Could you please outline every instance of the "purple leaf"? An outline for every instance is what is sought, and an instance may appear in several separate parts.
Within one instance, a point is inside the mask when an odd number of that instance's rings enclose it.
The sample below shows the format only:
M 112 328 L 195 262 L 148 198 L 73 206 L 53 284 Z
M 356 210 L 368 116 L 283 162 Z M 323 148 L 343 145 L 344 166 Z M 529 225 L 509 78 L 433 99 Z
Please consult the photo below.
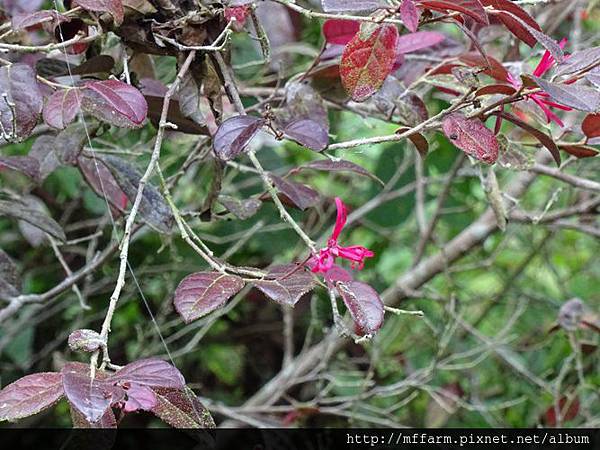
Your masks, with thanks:
M 484 25 L 488 25 L 489 21 L 485 9 L 479 0 L 421 0 L 420 2 L 423 7 L 439 11 L 456 11 L 468 15 L 476 21 Z
M 593 48 L 584 49 L 573 53 L 560 64 L 559 64 L 555 73 L 556 76 L 560 76 L 572 74 L 589 68 L 596 65 L 600 62 L 600 47 L 591 47 Z
M 43 113 L 43 118 L 46 124 L 54 128 L 63 129 L 74 120 L 80 110 L 80 99 L 81 93 L 76 89 L 68 89 L 64 90 L 58 90 L 51 95 L 44 106 Z
M 43 10 L 30 13 L 22 13 L 14 15 L 11 20 L 12 26 L 15 31 L 23 30 L 29 27 L 37 25 L 41 23 L 51 23 L 54 25 L 69 20 L 67 17 L 54 10 Z
M 354 20 L 334 19 L 327 19 L 323 25 L 323 32 L 326 42 L 331 44 L 346 45 L 356 34 L 360 28 L 360 23 Z
M 260 200 L 253 198 L 241 200 L 236 198 L 224 195 L 219 195 L 218 200 L 224 207 L 236 217 L 241 220 L 245 220 L 256 214 L 262 205 Z
M 70 349 L 74 351 L 94 352 L 105 345 L 105 343 L 100 334 L 93 330 L 87 329 L 79 329 L 71 333 L 68 338 L 68 344 Z
M 271 267 L 264 278 L 253 282 L 254 285 L 268 297 L 279 303 L 291 306 L 295 306 L 302 296 L 314 288 L 315 283 L 314 276 L 294 264 L 289 264 Z
M 122 409 L 126 413 L 134 412 L 139 410 L 150 411 L 158 405 L 157 397 L 153 390 L 148 387 L 132 383 L 130 388 L 126 390 L 127 399 Z
M 319 199 L 319 194 L 314 190 L 305 185 L 291 181 L 286 180 L 278 176 L 270 175 L 271 178 L 275 187 L 293 203 L 297 207 L 302 210 L 304 210 L 315 205 Z
M 115 416 L 111 408 L 107 409 L 103 416 L 95 423 L 91 423 L 86 420 L 85 416 L 81 413 L 75 408 L 71 406 L 70 409 L 71 419 L 73 424 L 73 428 L 87 429 L 90 428 L 116 428 L 117 424 Z
M 597 87 L 600 88 L 600 71 L 597 66 L 596 68 L 584 75 L 585 79 Z
M 421 31 L 419 32 L 415 32 L 399 36 L 397 42 L 397 52 L 402 54 L 409 53 L 439 44 L 441 42 L 446 39 L 446 36 L 440 33 L 431 31 Z
M 451 113 L 443 121 L 442 126 L 445 136 L 457 147 L 473 157 L 486 163 L 491 164 L 495 162 L 498 156 L 499 148 L 498 142 L 493 132 L 486 127 L 479 119 L 468 119 L 460 113 Z
M 64 392 L 71 406 L 84 416 L 86 421 L 93 424 L 97 422 L 105 415 L 111 404 L 119 402 L 125 397 L 125 390 L 118 386 L 114 386 L 106 382 L 106 373 L 98 372 L 93 380 L 90 377 L 89 366 L 81 363 L 67 363 L 62 370 L 62 375 Z
M 370 172 L 366 169 L 352 162 L 344 160 L 335 160 L 326 159 L 322 160 L 316 160 L 299 167 L 298 170 L 309 169 L 331 172 L 350 172 L 371 178 L 381 184 L 384 184 L 378 177 Z
M 181 81 L 178 91 L 178 97 L 181 114 L 197 123 L 205 123 L 205 119 L 201 111 L 201 101 L 202 99 L 201 86 L 192 73 L 188 71 Z
M 40 179 L 40 166 L 38 160 L 32 157 L 28 156 L 0 156 L 0 170 L 5 167 L 14 170 L 18 171 L 37 181 Z
M 225 120 L 219 127 L 213 139 L 213 147 L 215 152 L 219 158 L 226 161 L 234 158 L 244 151 L 246 147 L 265 123 L 265 119 L 249 116 L 244 116 L 240 115 Z
M 533 27 L 527 23 L 522 19 L 518 17 L 513 14 L 512 17 L 523 25 L 531 35 L 533 35 L 538 42 L 550 53 L 558 64 L 562 63 L 564 59 L 564 53 L 562 49 L 558 43 L 553 39 L 545 34 L 541 31 Z
M 401 18 L 406 27 L 413 33 L 417 31 L 419 20 L 420 14 L 419 10 L 415 6 L 414 0 L 402 0 L 402 3 L 400 9 Z
M 244 287 L 245 283 L 241 277 L 215 272 L 199 272 L 187 276 L 181 281 L 176 290 L 174 296 L 174 304 L 177 311 L 182 317 L 185 322 L 190 322 L 199 318 L 223 306 L 229 298 L 236 294 Z
M 368 11 L 383 8 L 387 5 L 381 0 L 321 0 L 322 5 L 324 12 L 337 12 L 360 11 Z
M 391 116 L 397 114 L 402 122 L 412 127 L 417 125 L 425 120 L 429 117 L 428 112 L 424 103 L 418 95 L 411 91 L 407 91 L 403 83 L 393 76 L 389 76 L 384 83 L 380 91 L 374 96 L 375 106 L 386 115 Z
M 83 123 L 73 123 L 57 134 L 54 143 L 54 150 L 60 162 L 67 165 L 75 165 L 78 157 L 83 150 L 83 148 L 88 142 L 88 134 L 93 134 L 97 129 L 97 125 L 86 125 Z
M 21 279 L 16 265 L 10 256 L 1 249 L 0 250 L 0 299 L 8 301 L 13 297 L 18 296 L 21 290 Z
M 24 64 L 14 64 L 7 66 L 0 67 L 0 92 L 6 93 L 6 100 L 1 99 L 0 104 L 0 121 L 4 129 L 7 133 L 12 134 L 14 140 L 22 140 L 30 135 L 37 122 L 43 106 L 43 97 L 38 85 L 35 73 L 32 68 Z M 5 142 L 5 138 L 1 137 L 0 143 Z M 8 106 L 14 103 L 14 108 Z M 13 128 L 16 122 L 16 129 Z
M 298 118 L 309 118 L 323 124 L 327 130 L 329 129 L 328 114 L 322 98 L 316 90 L 306 83 L 294 81 L 286 84 L 285 100 L 286 110 L 289 110 L 292 116 L 289 120 L 285 120 L 284 125 Z M 277 112 L 281 115 L 281 110 Z
M 175 428 L 191 429 L 194 428 L 214 428 L 215 424 L 209 412 L 191 390 L 187 387 L 180 390 L 160 388 L 154 388 L 157 400 L 157 405 L 151 410 L 154 414 L 168 424 Z
M 287 137 L 312 150 L 320 152 L 326 148 L 329 142 L 329 138 L 327 130 L 319 123 L 311 119 L 297 119 L 286 125 L 283 131 L 286 136 Z
M 29 13 L 33 12 L 37 10 L 42 6 L 43 0 L 3 0 L 2 5 L 5 12 L 10 16 L 20 13 Z
M 0 200 L 0 215 L 6 215 L 20 220 L 26 222 L 56 238 L 62 242 L 66 241 L 66 237 L 61 226 L 48 215 L 45 211 L 41 211 L 36 205 L 31 203 L 30 199 L 36 197 L 27 197 L 21 201 L 13 200 Z
M 379 330 L 383 322 L 384 316 L 384 305 L 378 294 L 372 287 L 365 283 L 356 281 L 348 282 L 337 282 L 336 287 L 349 311 L 355 324 L 357 334 L 362 335 L 373 335 Z
M 529 133 L 533 136 L 543 145 L 549 150 L 557 165 L 560 166 L 561 162 L 561 158 L 559 150 L 556 144 L 553 140 L 552 137 L 544 133 L 535 127 L 525 122 L 513 115 L 509 113 L 501 111 L 493 112 L 491 113 L 511 122 Z
M 168 89 L 165 84 L 158 80 L 151 78 L 143 78 L 139 80 L 140 91 L 145 95 L 143 96 L 163 97 L 167 94 Z
M 106 197 L 110 204 L 120 211 L 125 211 L 128 200 L 127 196 L 120 187 L 112 173 L 106 166 L 102 160 L 90 158 L 81 155 L 77 160 L 77 165 L 88 184 L 92 187 L 96 194 L 102 198 Z
M 134 87 L 130 85 L 117 80 L 100 81 L 90 82 L 85 85 L 80 100 L 82 108 L 87 112 L 97 118 L 119 127 L 135 127 L 140 126 L 147 116 L 148 108 L 147 102 L 141 92 Z
M 185 381 L 183 376 L 177 368 L 162 360 L 154 358 L 149 358 L 133 362 L 127 365 L 114 374 L 110 375 L 106 380 L 107 382 L 120 384 L 127 383 L 134 383 L 141 386 L 173 388 L 183 388 Z
M 578 110 L 593 113 L 600 111 L 600 92 L 596 89 L 578 85 L 553 83 L 537 77 L 534 78 L 539 87 L 553 99 L 560 104 L 571 107 Z
M 171 210 L 163 196 L 154 185 L 147 184 L 144 189 L 139 207 L 139 214 L 146 223 L 156 230 L 162 233 L 169 233 L 171 229 L 173 218 Z M 110 156 L 103 156 L 102 161 L 110 171 L 119 186 L 130 201 L 133 202 L 136 197 L 141 177 L 142 176 L 137 169 L 121 158 Z M 116 190 L 111 194 L 110 201 L 111 197 L 115 202 L 123 201 Z M 110 179 L 101 174 L 102 179 Z
M 353 281 L 353 278 L 351 273 L 345 269 L 335 264 L 334 264 L 331 269 L 324 273 L 324 279 L 331 287 L 335 287 L 335 282 L 342 282 L 347 283 Z
M 12 421 L 36 414 L 58 402 L 63 395 L 62 378 L 61 373 L 46 372 L 28 375 L 13 382 L 0 391 L 0 421 L 8 420 Z
M 61 165 L 54 148 L 55 142 L 55 136 L 43 135 L 36 139 L 28 154 L 28 156 L 38 160 L 39 174 L 38 183 L 44 181 L 48 175 Z
M 199 124 L 190 119 L 187 118 L 181 113 L 179 103 L 178 101 L 172 99 L 170 100 L 167 115 L 167 121 L 176 125 L 179 132 L 190 134 L 205 135 L 209 135 L 207 127 Z M 150 95 L 144 96 L 148 106 L 148 117 L 152 124 L 157 128 L 159 127 L 164 101 L 164 96 L 158 97 Z
M 72 6 L 79 6 L 88 11 L 104 13 L 109 13 L 113 18 L 116 25 L 120 25 L 123 21 L 124 16 L 124 12 L 122 0 L 73 0 Z

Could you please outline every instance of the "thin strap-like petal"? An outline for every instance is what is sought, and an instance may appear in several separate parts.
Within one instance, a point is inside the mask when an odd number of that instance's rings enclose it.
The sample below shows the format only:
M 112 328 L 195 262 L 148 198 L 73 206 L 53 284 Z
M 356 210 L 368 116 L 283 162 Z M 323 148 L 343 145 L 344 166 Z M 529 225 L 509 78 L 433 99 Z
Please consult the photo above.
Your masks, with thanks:
M 336 221 L 331 237 L 336 242 L 342 230 L 346 223 L 347 219 L 347 212 L 346 207 L 340 198 L 336 196 L 335 201 L 337 209 L 337 214 Z

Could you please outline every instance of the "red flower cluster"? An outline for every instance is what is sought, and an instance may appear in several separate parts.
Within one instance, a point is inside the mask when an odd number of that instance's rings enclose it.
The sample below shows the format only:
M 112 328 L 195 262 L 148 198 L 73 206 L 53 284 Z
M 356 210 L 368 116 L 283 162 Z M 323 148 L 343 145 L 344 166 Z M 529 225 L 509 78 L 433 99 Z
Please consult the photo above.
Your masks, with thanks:
M 526 97 L 536 103 L 543 111 L 547 119 L 548 123 L 554 122 L 563 127 L 564 125 L 560 118 L 549 108 L 551 107 L 566 111 L 572 110 L 572 108 L 559 104 L 548 99 L 549 95 L 547 93 L 540 91 L 526 96 Z M 546 50 L 533 73 L 536 77 L 540 77 L 548 71 L 555 63 L 554 57 Z M 516 78 L 509 73 L 507 81 L 509 81 L 516 89 L 520 88 L 522 84 L 520 80 Z M 562 50 L 567 42 L 566 38 L 561 40 L 559 44 Z
M 337 216 L 335 225 L 326 247 L 320 250 L 318 255 L 314 255 L 307 263 L 314 273 L 325 273 L 334 267 L 335 259 L 338 257 L 352 261 L 352 268 L 358 267 L 359 270 L 363 268 L 365 258 L 374 257 L 374 252 L 362 246 L 353 246 L 343 247 L 338 244 L 338 239 L 341 232 L 347 221 L 347 212 L 346 207 L 340 198 L 336 197 L 335 201 L 337 209 Z

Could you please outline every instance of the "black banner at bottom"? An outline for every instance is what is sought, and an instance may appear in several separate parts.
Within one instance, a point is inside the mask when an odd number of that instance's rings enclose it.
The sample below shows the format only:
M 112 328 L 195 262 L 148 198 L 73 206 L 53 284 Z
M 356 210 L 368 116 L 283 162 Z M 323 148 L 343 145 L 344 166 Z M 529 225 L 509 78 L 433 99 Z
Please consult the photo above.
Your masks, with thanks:
M 0 428 L 0 449 L 16 449 L 105 450 L 133 450 L 146 449 L 150 450 L 225 449 L 248 450 L 288 450 L 393 449 L 438 449 L 442 450 L 509 449 L 547 450 L 560 449 L 569 450 L 600 449 L 600 430 L 596 429 L 359 429 L 225 429 L 203 430 L 146 429 L 92 430 L 72 429 L 19 429 Z

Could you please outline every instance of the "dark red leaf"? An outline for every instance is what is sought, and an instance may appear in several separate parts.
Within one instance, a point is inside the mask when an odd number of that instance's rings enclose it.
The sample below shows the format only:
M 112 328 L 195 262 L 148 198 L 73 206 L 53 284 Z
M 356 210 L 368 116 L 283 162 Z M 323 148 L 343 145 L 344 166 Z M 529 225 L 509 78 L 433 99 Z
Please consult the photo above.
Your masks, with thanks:
M 480 0 L 484 6 L 490 6 L 499 11 L 490 13 L 496 15 L 499 19 L 507 28 L 511 33 L 531 47 L 535 46 L 537 39 L 520 23 L 523 21 L 531 27 L 541 32 L 542 30 L 535 20 L 524 10 L 518 5 L 509 0 Z M 512 17 L 515 16 L 521 20 L 520 21 Z
M 134 87 L 126 83 L 116 80 L 106 80 L 87 83 L 84 88 L 80 99 L 81 105 L 85 111 L 99 119 L 119 127 L 139 127 L 146 118 L 148 110 L 147 102 L 141 92 Z
M 344 49 L 340 65 L 340 74 L 343 86 L 354 101 L 364 101 L 376 92 L 382 85 L 386 77 L 392 72 L 397 53 L 397 47 L 398 31 L 395 25 L 387 24 L 375 24 L 365 21 L 361 26 L 359 33 L 348 43 Z
M 175 428 L 187 429 L 200 428 L 214 428 L 215 424 L 209 412 L 194 393 L 187 387 L 181 390 L 177 389 L 152 388 L 156 395 L 157 402 L 156 406 L 152 408 L 152 412 L 158 417 L 168 424 Z M 209 447 L 215 446 L 211 444 Z
M 397 52 L 401 54 L 414 52 L 438 44 L 447 38 L 446 36 L 440 33 L 431 31 L 420 31 L 399 36 L 397 40 Z
M 91 423 L 86 419 L 84 415 L 75 408 L 71 406 L 70 409 L 71 419 L 73 424 L 73 428 L 85 429 L 98 428 L 116 428 L 117 424 L 115 416 L 111 408 L 107 409 L 103 416 L 95 423 Z
M 323 32 L 326 42 L 333 44 L 345 45 L 357 34 L 360 28 L 360 24 L 359 21 L 339 19 L 327 19 L 323 25 Z
M 421 157 L 424 158 L 428 155 L 429 145 L 425 137 L 421 134 L 416 132 L 407 136 L 410 141 L 414 144 Z M 397 135 L 403 133 L 409 130 L 410 128 L 402 127 L 396 131 Z
M 198 135 L 209 135 L 209 132 L 206 126 L 200 125 L 192 120 L 185 117 L 181 112 L 179 102 L 172 99 L 170 100 L 167 115 L 167 121 L 176 125 L 179 132 Z M 155 127 L 159 127 L 164 101 L 164 95 L 160 96 L 146 95 L 144 97 L 148 106 L 148 118 Z M 158 91 L 154 91 L 153 94 L 158 94 Z M 157 88 L 156 84 L 152 89 Z
M 81 92 L 77 89 L 66 89 L 64 90 L 58 90 L 51 95 L 44 106 L 43 113 L 44 122 L 54 128 L 63 129 L 74 120 L 80 110 L 80 100 Z
M 401 19 L 409 31 L 413 32 L 413 33 L 417 30 L 420 16 L 420 12 L 415 5 L 414 0 L 402 0 L 400 8 Z
M 62 377 L 60 373 L 48 372 L 28 375 L 13 382 L 0 391 L 0 421 L 8 420 L 12 421 L 30 416 L 38 413 L 58 402 L 63 395 Z
M 593 138 L 600 137 L 600 114 L 588 114 L 584 119 L 581 126 L 584 134 L 587 138 Z
M 101 199 L 106 197 L 110 204 L 120 211 L 125 211 L 128 199 L 126 195 L 120 187 L 112 173 L 106 166 L 102 160 L 80 156 L 77 161 L 77 165 L 87 182 Z
M 362 335 L 373 335 L 379 330 L 383 323 L 384 315 L 384 305 L 378 294 L 372 287 L 365 283 L 356 281 L 348 282 L 337 282 L 336 287 L 350 313 L 355 324 L 357 334 Z
M 213 139 L 213 148 L 218 157 L 224 160 L 230 160 L 242 153 L 249 143 L 265 123 L 265 119 L 244 115 L 240 115 L 225 120 L 219 127 Z
M 124 16 L 124 12 L 122 0 L 72 0 L 72 6 L 79 6 L 88 11 L 104 13 L 109 13 L 113 18 L 116 25 L 120 25 L 123 21 Z
M 442 127 L 445 135 L 457 147 L 473 157 L 486 163 L 493 164 L 497 159 L 499 150 L 499 146 L 495 136 L 479 119 L 468 119 L 460 113 L 452 113 L 443 120 Z
M 561 416 L 563 422 L 571 420 L 575 418 L 579 412 L 580 403 L 578 398 L 570 399 L 564 396 L 559 399 L 558 404 L 558 410 Z M 544 415 L 545 422 L 548 426 L 553 427 L 557 426 L 557 422 L 556 409 L 553 403 L 546 411 Z
M 489 20 L 484 8 L 479 0 L 423 0 L 419 2 L 423 7 L 439 11 L 456 11 L 471 17 L 476 21 L 487 26 L 489 24 Z
M 512 95 L 517 91 L 512 86 L 500 84 L 491 85 L 485 86 L 479 89 L 475 92 L 475 96 L 493 95 L 500 94 L 510 96 L 508 95 Z
M 487 56 L 487 61 L 481 54 L 472 52 L 460 56 L 459 60 L 467 65 L 471 67 L 479 67 L 485 70 L 481 72 L 501 82 L 506 82 L 508 77 L 508 73 L 501 63 L 491 56 Z
M 594 157 L 599 154 L 598 150 L 588 146 L 582 145 L 566 145 L 563 144 L 558 147 L 569 154 L 574 156 L 578 158 L 583 158 Z
M 557 165 L 560 166 L 561 159 L 559 150 L 556 144 L 551 137 L 523 121 L 511 114 L 501 111 L 497 111 L 490 114 L 499 116 L 506 120 L 507 120 L 518 126 L 533 136 L 543 145 L 549 150 Z
M 347 283 L 353 281 L 353 278 L 351 273 L 345 269 L 335 264 L 334 264 L 331 269 L 324 273 L 324 278 L 330 287 L 331 288 L 335 287 L 335 282 L 342 282 Z
M 319 194 L 314 190 L 306 185 L 284 179 L 274 175 L 269 176 L 272 180 L 275 187 L 297 207 L 302 210 L 304 210 L 315 205 L 319 199 Z
M 7 94 L 5 100 L 0 101 L 0 121 L 4 130 L 8 133 L 13 135 L 13 140 L 22 140 L 30 135 L 37 122 L 43 106 L 43 97 L 38 85 L 35 72 L 30 66 L 18 63 L 7 66 L 0 67 L 0 92 Z M 0 143 L 6 142 L 4 138 L 0 138 Z M 14 109 L 9 106 L 9 104 L 14 104 Z M 12 122 L 16 122 L 16 129 L 12 129 L 15 124 Z
M 323 125 L 311 119 L 302 118 L 293 121 L 286 125 L 283 131 L 285 136 L 310 149 L 319 152 L 323 150 L 328 146 L 329 140 L 327 129 L 325 129 Z
M 368 177 L 382 184 L 382 181 L 375 175 L 370 172 L 366 169 L 352 162 L 344 160 L 335 160 L 326 159 L 322 160 L 316 160 L 299 167 L 298 170 L 309 169 L 333 172 L 351 172 Z
M 106 382 L 122 384 L 125 383 L 134 383 L 141 386 L 182 389 L 185 385 L 185 381 L 183 376 L 177 368 L 162 360 L 154 358 L 150 358 L 140 360 L 130 363 L 115 373 L 106 378 Z
M 271 267 L 263 279 L 255 281 L 252 283 L 268 297 L 282 304 L 293 306 L 299 301 L 302 296 L 314 288 L 315 283 L 313 275 L 305 271 L 304 268 L 291 264 L 277 266 Z
M 229 298 L 236 294 L 244 287 L 245 283 L 240 277 L 216 272 L 199 272 L 186 276 L 179 284 L 174 295 L 174 304 L 177 311 L 182 317 L 185 322 L 190 322 L 199 318 L 223 306 Z

